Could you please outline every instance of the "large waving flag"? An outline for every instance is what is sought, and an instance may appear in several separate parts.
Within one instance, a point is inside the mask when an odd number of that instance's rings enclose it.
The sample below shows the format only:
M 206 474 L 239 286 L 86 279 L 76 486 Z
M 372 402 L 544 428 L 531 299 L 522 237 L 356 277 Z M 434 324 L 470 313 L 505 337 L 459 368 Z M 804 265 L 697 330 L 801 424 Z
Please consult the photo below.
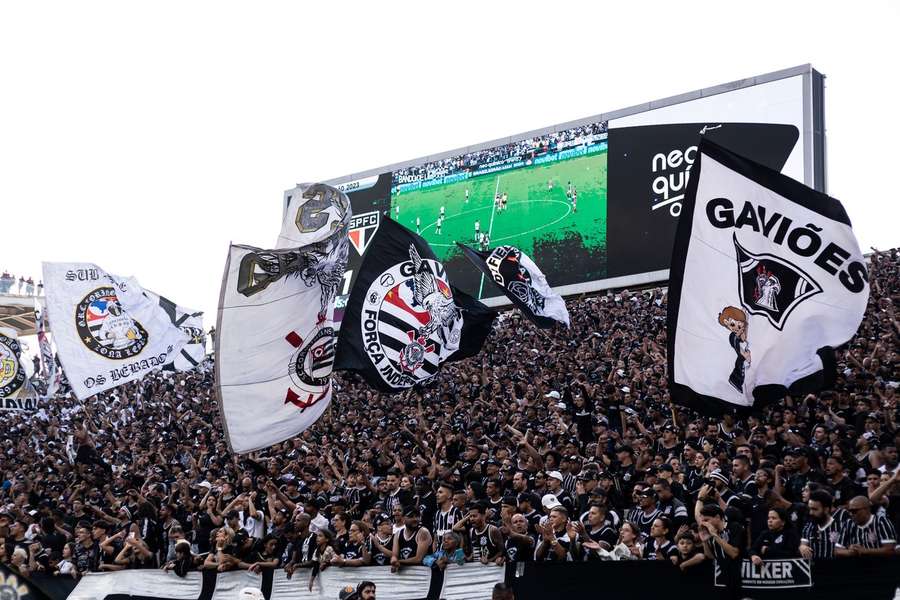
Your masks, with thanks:
M 700 145 L 680 218 L 672 260 L 668 308 L 668 352 L 670 388 L 674 401 L 711 413 L 763 405 L 791 394 L 808 393 L 831 385 L 835 374 L 834 348 L 851 339 L 861 323 L 869 295 L 866 266 L 845 211 L 840 202 L 704 139 Z
M 342 323 L 335 368 L 360 372 L 370 385 L 386 392 L 396 392 L 428 380 L 437 373 L 442 363 L 471 356 L 479 351 L 491 329 L 496 312 L 451 286 L 446 271 L 424 239 L 389 219 L 385 219 L 373 237 L 350 295 Z
M 221 292 L 216 339 L 216 376 L 220 406 L 229 443 L 235 453 L 244 453 L 269 446 L 299 434 L 314 423 L 326 409 L 332 396 L 331 374 L 334 361 L 335 330 L 333 323 L 334 299 L 343 278 L 348 256 L 348 226 L 352 215 L 348 197 L 333 187 L 321 184 L 304 184 L 292 196 L 278 248 L 269 250 L 239 245 L 231 245 Z
M 174 355 L 178 353 L 187 341 L 185 334 L 173 324 L 160 306 L 147 297 L 136 279 L 117 277 L 90 263 L 45 263 L 43 267 L 47 312 L 61 364 L 76 396 L 82 400 L 100 392 L 140 378 L 162 367 Z

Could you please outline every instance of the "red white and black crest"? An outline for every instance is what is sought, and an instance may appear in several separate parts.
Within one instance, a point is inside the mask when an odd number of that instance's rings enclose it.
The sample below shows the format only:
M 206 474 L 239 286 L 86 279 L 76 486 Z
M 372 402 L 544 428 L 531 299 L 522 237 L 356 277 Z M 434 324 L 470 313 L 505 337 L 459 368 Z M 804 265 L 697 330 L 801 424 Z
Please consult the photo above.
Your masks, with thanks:
M 366 292 L 360 328 L 366 354 L 384 381 L 391 387 L 408 387 L 431 377 L 437 372 L 441 362 L 458 349 L 463 319 L 455 303 L 445 269 L 439 261 L 421 258 L 414 246 L 409 245 L 410 260 L 392 266 L 375 278 Z

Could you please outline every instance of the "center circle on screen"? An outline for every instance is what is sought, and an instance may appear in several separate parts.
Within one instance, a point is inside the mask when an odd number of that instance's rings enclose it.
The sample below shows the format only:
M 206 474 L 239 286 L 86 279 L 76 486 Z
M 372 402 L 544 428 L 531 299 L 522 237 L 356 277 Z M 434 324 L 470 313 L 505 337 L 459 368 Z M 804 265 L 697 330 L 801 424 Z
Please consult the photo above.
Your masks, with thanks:
M 532 205 L 540 203 L 559 205 L 566 210 L 561 211 L 561 216 L 540 225 L 527 230 L 519 231 L 514 234 L 491 239 L 492 246 L 502 241 L 513 239 L 521 235 L 531 234 L 555 225 L 567 217 L 572 211 L 571 205 L 565 201 L 548 199 L 537 199 L 535 200 L 523 200 L 507 203 L 508 209 L 523 204 Z M 444 224 L 461 217 L 483 213 L 487 215 L 488 223 L 483 218 L 481 223 L 482 231 L 488 231 L 490 215 L 493 209 L 490 205 L 471 209 L 452 215 L 447 215 L 444 220 Z M 430 230 L 435 228 L 437 220 L 422 227 L 421 235 L 425 235 Z M 437 247 L 454 247 L 454 243 L 440 243 L 429 240 L 429 245 Z M 505 215 L 503 219 L 509 219 Z

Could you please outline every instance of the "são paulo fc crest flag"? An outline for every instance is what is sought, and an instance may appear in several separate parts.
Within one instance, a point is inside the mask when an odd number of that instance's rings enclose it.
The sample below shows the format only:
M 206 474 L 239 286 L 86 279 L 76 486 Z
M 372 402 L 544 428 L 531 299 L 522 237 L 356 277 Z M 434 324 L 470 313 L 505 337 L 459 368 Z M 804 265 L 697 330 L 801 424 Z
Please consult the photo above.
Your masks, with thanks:
M 676 236 L 671 267 L 668 306 L 668 355 L 672 400 L 713 414 L 728 409 L 758 407 L 786 396 L 809 393 L 832 385 L 835 375 L 834 348 L 848 341 L 858 331 L 869 296 L 866 265 L 843 207 L 837 200 L 815 191 L 778 172 L 748 160 L 704 139 L 699 147 Z
M 43 267 L 47 314 L 57 348 L 57 354 L 75 394 L 80 400 L 131 381 L 137 380 L 162 367 L 177 354 L 188 340 L 186 335 L 174 325 L 158 303 L 146 296 L 135 277 L 123 278 L 108 273 L 92 263 L 56 263 L 44 262 Z
M 569 326 L 569 314 L 564 301 L 559 295 L 552 291 L 543 273 L 529 257 L 516 247 L 505 245 L 494 248 L 489 252 L 480 252 L 457 242 L 466 257 L 501 289 L 506 296 L 533 322 L 540 328 L 551 328 L 556 321 Z
M 315 422 L 328 407 L 332 394 L 332 372 L 335 354 L 334 299 L 343 278 L 348 256 L 348 227 L 351 217 L 349 197 L 333 187 L 321 184 L 302 184 L 292 196 L 277 248 L 269 250 L 240 245 L 231 245 L 221 291 L 216 340 L 216 377 L 220 407 L 230 448 L 239 454 L 270 446 L 301 433 Z
M 452 286 L 443 264 L 439 262 L 425 240 L 390 219 L 384 219 L 374 235 L 349 298 L 340 333 L 335 369 L 360 371 L 370 385 L 386 392 L 395 392 L 428 380 L 437 373 L 442 363 L 472 356 L 480 351 L 497 313 Z

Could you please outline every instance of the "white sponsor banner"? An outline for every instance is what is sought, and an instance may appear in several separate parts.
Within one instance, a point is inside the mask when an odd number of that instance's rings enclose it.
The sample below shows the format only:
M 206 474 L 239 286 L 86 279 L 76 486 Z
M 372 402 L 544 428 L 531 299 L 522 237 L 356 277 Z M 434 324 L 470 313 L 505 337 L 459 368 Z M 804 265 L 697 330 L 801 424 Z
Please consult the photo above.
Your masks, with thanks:
M 345 270 L 349 247 L 347 234 L 351 211 L 347 196 L 329 186 L 313 183 L 292 199 L 277 249 L 270 250 L 238 245 L 231 245 L 221 292 L 216 340 L 216 375 L 220 406 L 229 443 L 233 452 L 245 453 L 272 445 L 299 434 L 313 424 L 327 408 L 332 395 L 331 378 L 335 352 L 334 301 Z
M 505 568 L 494 564 L 484 565 L 480 563 L 467 563 L 463 565 L 450 564 L 445 568 L 443 589 L 440 598 L 444 600 L 491 600 L 493 587 L 497 584 L 504 581 L 505 573 Z
M 83 400 L 97 393 L 140 378 L 164 365 L 172 355 L 178 353 L 187 340 L 183 332 L 172 324 L 169 318 L 159 305 L 146 296 L 135 278 L 122 278 L 109 274 L 93 263 L 45 263 L 43 269 L 47 309 L 61 363 L 76 396 Z
M 289 580 L 280 568 L 272 574 L 259 575 L 246 571 L 234 571 L 216 574 L 211 600 L 234 600 L 241 597 L 240 592 L 246 588 L 261 590 L 271 579 L 271 593 L 268 600 L 335 600 L 342 589 L 349 585 L 355 588 L 362 581 L 370 581 L 376 584 L 377 597 L 395 600 L 421 600 L 427 596 L 432 576 L 431 569 L 422 566 L 406 567 L 396 574 L 385 567 L 342 568 L 333 566 L 321 572 L 310 582 L 311 569 L 297 569 Z M 98 600 L 113 594 L 180 600 L 197 600 L 203 587 L 201 572 L 189 572 L 184 578 L 160 570 L 142 569 L 104 573 L 89 573 L 84 576 L 70 596 L 68 600 Z M 473 600 L 490 598 L 490 591 L 484 594 L 485 584 L 473 589 L 471 593 L 446 597 Z M 479 565 L 472 565 L 483 569 L 503 573 L 503 568 L 486 569 Z M 475 574 L 476 568 L 466 572 L 482 580 L 482 576 Z M 455 583 L 450 586 L 462 592 L 463 586 Z

